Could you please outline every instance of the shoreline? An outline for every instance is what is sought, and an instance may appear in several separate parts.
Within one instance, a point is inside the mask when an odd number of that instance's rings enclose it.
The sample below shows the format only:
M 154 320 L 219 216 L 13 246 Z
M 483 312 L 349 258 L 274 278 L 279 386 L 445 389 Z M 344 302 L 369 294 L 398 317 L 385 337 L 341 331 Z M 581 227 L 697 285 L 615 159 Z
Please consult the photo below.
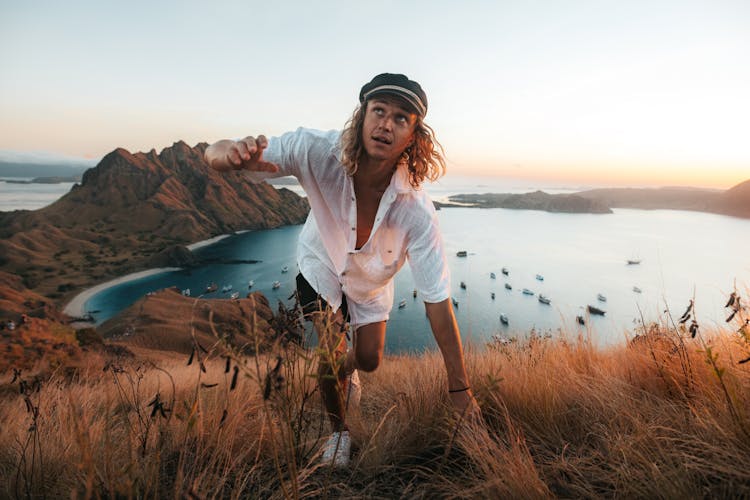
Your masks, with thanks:
M 83 317 L 86 313 L 84 307 L 87 301 L 97 294 L 110 288 L 121 284 L 162 273 L 177 271 L 182 268 L 176 267 L 167 267 L 165 268 L 154 268 L 125 275 L 83 290 L 64 306 L 63 311 L 66 315 L 77 318 Z M 211 245 L 236 234 L 241 234 L 249 230 L 243 230 L 232 233 L 217 236 L 186 245 L 191 252 L 198 249 Z
M 234 235 L 234 233 L 227 234 L 221 235 L 211 238 L 186 245 L 186 248 L 191 251 L 197 250 L 197 249 L 205 247 L 217 242 Z
M 85 315 L 84 307 L 87 301 L 95 295 L 109 288 L 138 279 L 163 273 L 177 271 L 181 269 L 177 267 L 169 267 L 165 268 L 158 268 L 141 271 L 125 275 L 87 289 L 75 296 L 71 301 L 67 303 L 63 309 L 63 313 L 74 318 L 79 318 Z

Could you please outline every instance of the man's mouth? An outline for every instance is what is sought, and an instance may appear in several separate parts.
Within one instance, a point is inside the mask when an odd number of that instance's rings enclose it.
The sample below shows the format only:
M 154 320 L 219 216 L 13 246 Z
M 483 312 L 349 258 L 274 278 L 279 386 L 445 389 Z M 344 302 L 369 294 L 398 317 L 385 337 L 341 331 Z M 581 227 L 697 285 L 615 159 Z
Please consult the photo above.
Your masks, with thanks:
M 388 138 L 384 136 L 372 136 L 372 140 L 383 144 L 390 145 L 392 141 Z

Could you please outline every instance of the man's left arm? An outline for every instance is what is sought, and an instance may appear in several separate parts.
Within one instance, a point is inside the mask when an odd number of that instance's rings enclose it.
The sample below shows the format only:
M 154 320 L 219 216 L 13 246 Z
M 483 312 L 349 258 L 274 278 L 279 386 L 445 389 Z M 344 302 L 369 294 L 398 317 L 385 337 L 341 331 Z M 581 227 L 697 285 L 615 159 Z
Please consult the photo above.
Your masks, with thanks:
M 448 383 L 449 395 L 454 406 L 459 413 L 467 415 L 479 411 L 471 390 L 465 367 L 463 352 L 458 325 L 451 304 L 450 297 L 440 302 L 434 303 L 425 302 L 426 311 L 434 337 L 442 354 L 447 373 Z

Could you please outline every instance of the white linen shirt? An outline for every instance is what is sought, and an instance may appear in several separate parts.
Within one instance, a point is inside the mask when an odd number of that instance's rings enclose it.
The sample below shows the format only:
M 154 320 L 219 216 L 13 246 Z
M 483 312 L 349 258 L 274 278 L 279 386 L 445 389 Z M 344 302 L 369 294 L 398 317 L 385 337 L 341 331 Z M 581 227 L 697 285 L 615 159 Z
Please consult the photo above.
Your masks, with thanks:
M 279 165 L 279 172 L 246 172 L 246 177 L 253 182 L 259 182 L 267 178 L 294 175 L 307 194 L 311 210 L 299 239 L 297 260 L 300 271 L 316 291 L 336 310 L 341 306 L 343 293 L 346 297 L 351 323 L 355 326 L 387 320 L 393 304 L 394 288 L 393 277 L 408 259 L 416 286 L 424 301 L 434 303 L 450 297 L 450 277 L 435 209 L 430 197 L 422 190 L 415 189 L 409 184 L 407 165 L 398 166 L 380 202 L 369 239 L 360 249 L 356 249 L 357 204 L 352 178 L 346 174 L 341 162 L 340 131 L 325 132 L 300 128 L 293 132 L 270 138 L 263 155 L 264 160 Z

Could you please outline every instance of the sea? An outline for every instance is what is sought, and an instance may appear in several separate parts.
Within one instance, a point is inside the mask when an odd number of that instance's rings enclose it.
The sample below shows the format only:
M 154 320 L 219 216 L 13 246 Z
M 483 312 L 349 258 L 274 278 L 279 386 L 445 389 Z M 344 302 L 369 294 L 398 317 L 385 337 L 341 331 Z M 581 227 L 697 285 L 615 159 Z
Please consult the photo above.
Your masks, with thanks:
M 724 327 L 726 299 L 735 288 L 746 297 L 750 280 L 750 260 L 747 249 L 750 220 L 712 214 L 671 210 L 615 209 L 613 214 L 565 214 L 523 210 L 465 208 L 444 208 L 438 212 L 452 278 L 453 306 L 464 342 L 481 345 L 501 339 L 526 338 L 532 335 L 575 337 L 582 334 L 600 346 L 622 343 L 642 331 L 644 323 L 677 321 L 692 299 L 697 320 L 702 331 Z M 271 230 L 240 232 L 193 251 L 203 260 L 257 260 L 255 264 L 212 264 L 192 269 L 161 273 L 106 289 L 89 299 L 85 306 L 100 324 L 148 293 L 170 286 L 191 290 L 191 296 L 202 295 L 209 283 L 215 282 L 220 290 L 203 295 L 210 299 L 226 299 L 231 292 L 220 292 L 228 284 L 243 295 L 251 290 L 264 292 L 274 308 L 281 302 L 291 306 L 297 270 L 295 252 L 301 226 L 289 226 Z M 420 297 L 413 298 L 414 285 L 408 262 L 395 278 L 396 294 L 387 330 L 386 353 L 419 352 L 436 347 Z M 588 186 L 544 186 L 468 177 L 427 187 L 433 198 L 439 200 L 456 193 L 525 192 L 541 189 L 550 193 L 577 191 Z M 588 304 L 607 312 L 601 316 L 587 314 Z M 539 293 L 548 298 L 549 304 L 539 302 Z M 507 326 L 499 320 L 502 313 L 508 318 Z M 576 317 L 581 315 L 586 325 L 578 324 Z M 275 280 L 282 284 L 278 289 L 271 288 Z M 641 263 L 628 265 L 627 260 L 636 260 Z M 534 295 L 523 294 L 524 287 Z
M 74 184 L 73 182 L 67 182 L 51 184 L 39 183 L 30 183 L 8 182 L 9 180 L 30 182 L 33 178 L 0 177 L 0 211 L 27 210 L 35 210 L 46 206 L 52 203 L 68 192 Z

